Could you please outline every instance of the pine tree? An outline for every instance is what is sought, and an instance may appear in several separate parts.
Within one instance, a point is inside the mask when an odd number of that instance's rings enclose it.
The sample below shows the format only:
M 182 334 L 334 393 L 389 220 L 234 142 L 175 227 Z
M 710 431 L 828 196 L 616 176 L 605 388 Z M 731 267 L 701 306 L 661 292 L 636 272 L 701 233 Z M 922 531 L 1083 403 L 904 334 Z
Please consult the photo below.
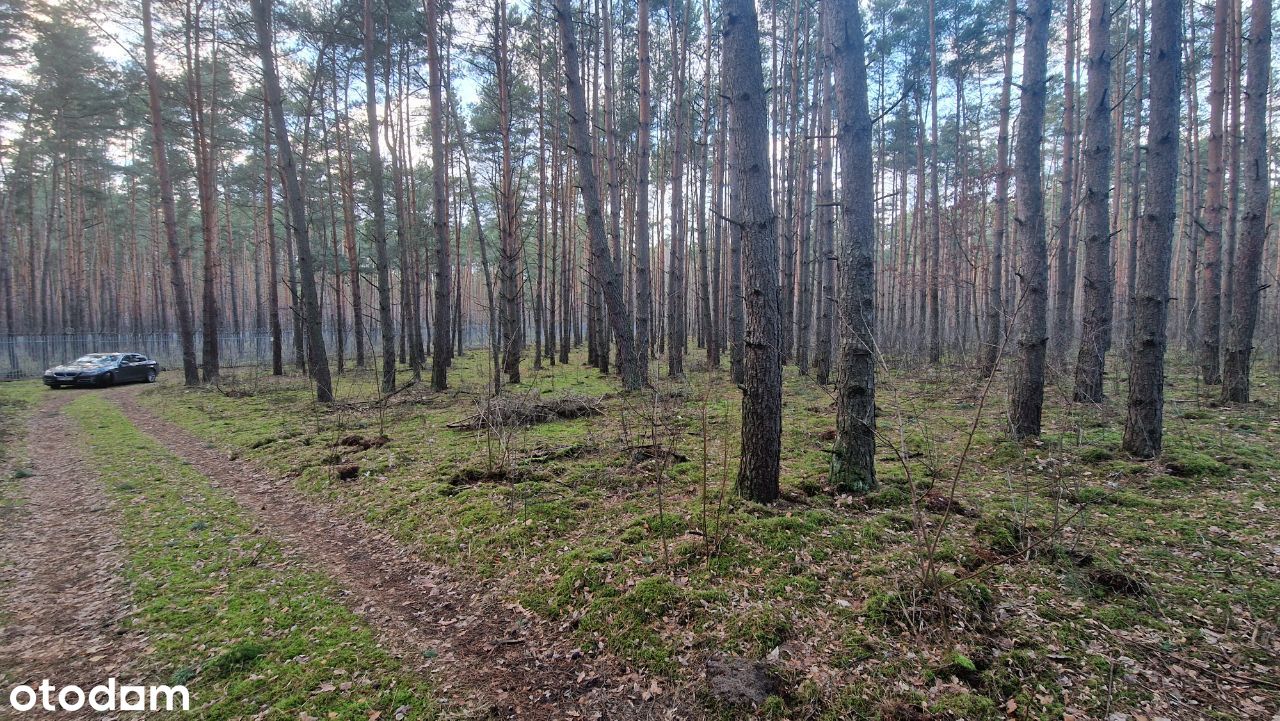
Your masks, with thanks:
M 1222 401 L 1243 403 L 1250 401 L 1250 377 L 1254 335 L 1258 319 L 1261 290 L 1260 276 L 1267 233 L 1267 207 L 1270 196 L 1268 165 L 1267 104 L 1270 86 L 1271 52 L 1271 0 L 1252 0 L 1250 28 L 1247 38 L 1247 73 L 1245 93 L 1243 161 L 1244 201 L 1240 224 L 1240 241 L 1234 266 L 1238 274 L 1233 287 L 1223 366 Z
M 1098 403 L 1103 400 L 1103 374 L 1112 334 L 1112 300 L 1114 281 L 1111 257 L 1111 238 L 1109 212 L 1110 176 L 1112 149 L 1111 104 L 1111 11 L 1108 0 L 1091 0 L 1089 20 L 1089 52 L 1087 67 L 1086 111 L 1083 160 L 1082 235 L 1085 248 L 1085 261 L 1083 281 L 1084 315 L 1076 368 L 1074 396 L 1076 401 Z
M 1137 457 L 1150 458 L 1160 455 L 1163 438 L 1164 358 L 1167 346 L 1167 325 L 1171 259 L 1178 173 L 1182 27 L 1180 0 L 1152 0 L 1150 12 L 1151 28 L 1149 69 L 1150 107 L 1146 154 L 1148 167 L 1145 199 L 1138 244 L 1133 336 L 1130 341 L 1131 367 L 1127 417 L 1124 430 L 1123 449 Z
M 1047 336 L 1047 298 L 1048 272 L 1041 153 L 1045 108 L 1047 48 L 1052 4 L 1050 0 L 1029 0 L 1021 86 L 1022 92 L 1015 155 L 1015 166 L 1019 251 L 1019 290 L 1018 337 L 1019 355 L 1013 383 L 1010 411 L 1013 437 L 1021 439 L 1040 435 L 1044 392 L 1044 373 Z
M 868 107 L 863 25 L 860 11 L 856 3 L 829 3 L 827 7 L 827 43 L 835 78 L 837 142 L 841 167 L 840 208 L 843 221 L 840 227 L 840 254 L 843 277 L 841 285 L 839 312 L 841 336 L 838 362 L 837 399 L 837 436 L 832 455 L 830 481 L 841 492 L 864 493 L 875 488 L 875 436 L 876 292 L 874 254 L 876 241 L 873 198 L 864 189 L 873 187 L 872 128 Z
M 770 197 L 770 165 L 767 151 L 768 123 L 760 48 L 759 26 L 753 0 L 726 0 L 723 4 L 723 90 L 730 102 L 729 154 L 731 171 L 731 220 L 743 251 L 745 324 L 743 332 L 741 450 L 737 482 L 737 491 L 750 500 L 767 503 L 778 498 L 782 416 L 782 336 L 779 298 L 776 220 Z

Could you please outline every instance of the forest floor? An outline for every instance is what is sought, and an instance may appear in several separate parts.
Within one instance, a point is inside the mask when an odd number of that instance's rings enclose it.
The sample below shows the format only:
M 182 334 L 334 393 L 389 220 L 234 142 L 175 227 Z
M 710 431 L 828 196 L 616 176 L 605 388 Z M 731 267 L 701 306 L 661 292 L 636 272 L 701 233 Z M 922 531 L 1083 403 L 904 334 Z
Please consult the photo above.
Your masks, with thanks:
M 215 388 L 184 390 L 171 376 L 158 385 L 54 393 L 29 383 L 0 384 L 0 430 L 6 450 L 0 493 L 0 569 L 0 649 L 23 616 L 21 601 L 39 580 L 5 567 L 24 563 L 23 545 L 63 558 L 77 547 L 117 554 L 109 598 L 132 589 L 128 613 L 102 616 L 126 632 L 124 667 L 149 678 L 186 681 L 202 718 L 736 718 L 811 718 L 1280 719 L 1280 382 L 1270 368 L 1255 373 L 1256 403 L 1221 409 L 1186 369 L 1171 369 L 1164 458 L 1138 463 L 1120 452 L 1123 378 L 1112 378 L 1111 401 L 1099 407 L 1071 404 L 1069 388 L 1048 389 L 1044 435 L 1035 443 L 1012 443 L 1005 432 L 1005 378 L 986 385 L 963 367 L 892 369 L 880 380 L 880 488 L 862 499 L 835 494 L 825 481 L 835 416 L 830 392 L 788 367 L 784 380 L 783 499 L 768 508 L 734 495 L 740 394 L 723 372 L 691 371 L 683 382 L 660 378 L 650 392 L 619 394 L 616 380 L 574 362 L 532 372 L 496 406 L 487 401 L 483 353 L 456 360 L 446 394 L 415 385 L 381 400 L 368 370 L 338 375 L 335 407 L 315 406 L 306 379 L 238 369 Z M 51 524 L 67 488 L 102 500 L 66 534 Z M 26 660 L 0 657 L 0 680 L 12 686 L 44 668 Z M 733 694 L 760 702 L 753 712 L 730 704 Z M 41 626 L 36 636 L 63 641 L 62 629 Z

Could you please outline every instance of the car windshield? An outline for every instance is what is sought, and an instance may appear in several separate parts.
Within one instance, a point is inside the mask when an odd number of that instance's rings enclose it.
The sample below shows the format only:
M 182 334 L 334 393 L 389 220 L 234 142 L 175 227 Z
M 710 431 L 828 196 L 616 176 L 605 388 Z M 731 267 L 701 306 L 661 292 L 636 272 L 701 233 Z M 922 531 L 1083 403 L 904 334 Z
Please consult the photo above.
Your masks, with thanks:
M 116 360 L 117 356 L 113 354 L 90 354 L 78 358 L 75 362 L 76 364 L 97 365 L 107 364 Z

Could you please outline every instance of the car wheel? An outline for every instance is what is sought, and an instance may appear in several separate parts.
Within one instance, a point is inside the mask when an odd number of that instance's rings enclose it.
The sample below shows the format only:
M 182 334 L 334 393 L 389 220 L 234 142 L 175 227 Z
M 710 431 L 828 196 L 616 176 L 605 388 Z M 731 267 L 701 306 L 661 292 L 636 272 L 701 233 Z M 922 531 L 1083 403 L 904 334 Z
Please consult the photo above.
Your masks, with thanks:
M 156 382 L 157 378 L 157 371 L 154 369 L 149 369 L 146 378 L 146 382 L 151 383 Z
M 106 373 L 102 378 L 101 384 L 104 386 L 109 386 L 114 385 L 115 381 L 114 374 L 112 373 Z

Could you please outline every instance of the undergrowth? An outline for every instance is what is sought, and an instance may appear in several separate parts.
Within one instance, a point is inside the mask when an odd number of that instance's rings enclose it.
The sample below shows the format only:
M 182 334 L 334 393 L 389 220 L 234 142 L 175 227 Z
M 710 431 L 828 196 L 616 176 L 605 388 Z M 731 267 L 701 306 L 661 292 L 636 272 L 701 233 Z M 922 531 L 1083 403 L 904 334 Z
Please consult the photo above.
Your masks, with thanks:
M 446 394 L 411 388 L 380 405 L 372 372 L 352 371 L 337 380 L 339 403 L 330 410 L 314 405 L 303 378 L 253 375 L 236 395 L 166 386 L 146 392 L 142 402 L 193 432 L 294 479 L 299 489 L 383 528 L 424 556 L 502 585 L 511 597 L 575 634 L 585 648 L 607 648 L 648 674 L 697 680 L 703 659 L 723 652 L 767 659 L 788 669 L 791 686 L 780 713 L 808 717 L 905 717 L 917 711 L 941 718 L 1089 718 L 1153 703 L 1152 685 L 1174 678 L 1171 668 L 1217 669 L 1228 646 L 1250 678 L 1277 671 L 1280 586 L 1274 571 L 1280 426 L 1271 410 L 1276 386 L 1262 369 L 1255 384 L 1264 401 L 1242 408 L 1216 408 L 1180 367 L 1171 371 L 1165 458 L 1154 463 L 1129 459 L 1119 449 L 1123 405 L 1075 406 L 1066 387 L 1049 389 L 1043 437 L 1023 445 L 1007 440 L 1003 391 L 994 390 L 980 423 L 972 424 L 982 387 L 967 368 L 906 368 L 881 375 L 881 429 L 896 445 L 878 448 L 880 488 L 864 498 L 836 494 L 826 480 L 835 410 L 830 392 L 788 367 L 784 377 L 783 500 L 767 508 L 734 497 L 740 394 L 723 371 L 694 370 L 681 383 L 659 378 L 653 390 L 621 395 L 614 380 L 575 362 L 529 373 L 511 393 L 576 394 L 603 397 L 605 416 L 486 431 L 452 431 L 447 425 L 472 415 L 488 393 L 483 353 L 456 359 Z M 368 448 L 335 445 L 351 434 L 390 439 Z M 935 538 L 930 574 L 921 574 L 923 538 Z M 1280 705 L 1276 692 L 1263 684 L 1248 689 L 1273 707 Z M 1188 684 L 1179 692 L 1197 695 L 1204 684 Z M 359 472 L 343 478 L 334 470 L 355 466 Z M 1228 702 L 1201 695 L 1206 708 Z M 969 460 L 955 473 L 965 445 Z

